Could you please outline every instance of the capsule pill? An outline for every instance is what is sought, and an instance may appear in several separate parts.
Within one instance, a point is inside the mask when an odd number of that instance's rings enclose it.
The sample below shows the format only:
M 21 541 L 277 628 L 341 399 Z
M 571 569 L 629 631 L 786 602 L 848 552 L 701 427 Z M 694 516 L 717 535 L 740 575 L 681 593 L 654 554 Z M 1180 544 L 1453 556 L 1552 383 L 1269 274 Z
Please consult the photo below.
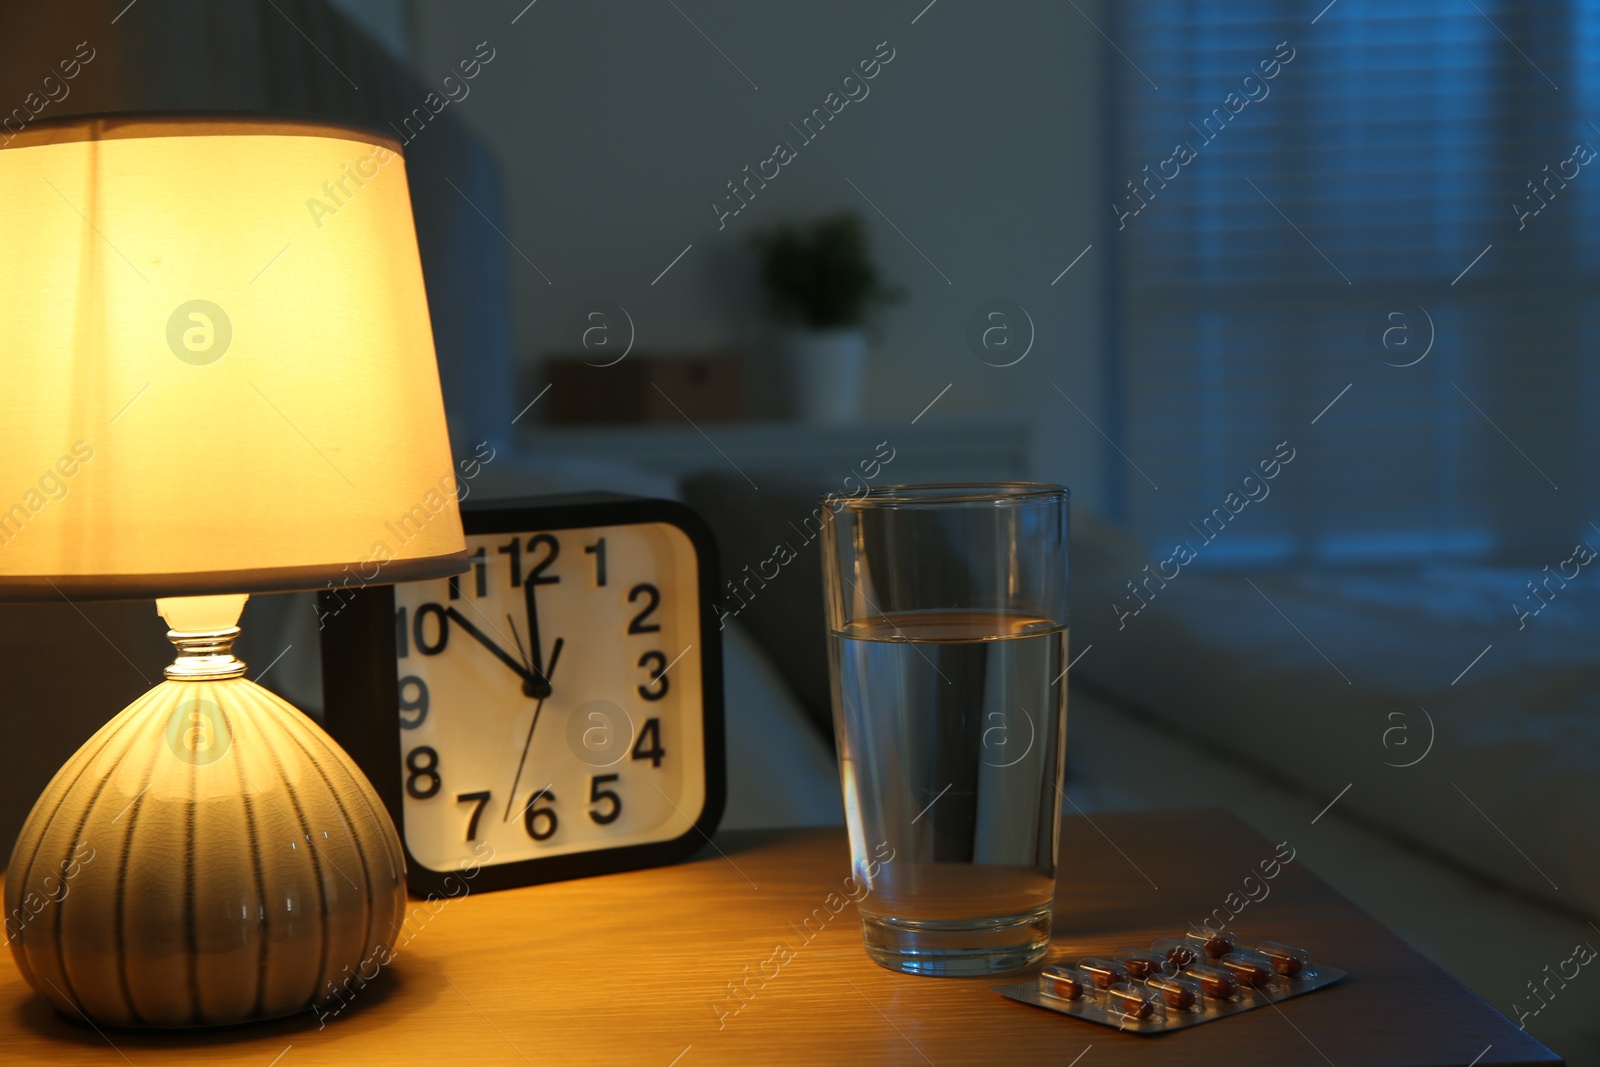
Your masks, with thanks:
M 1307 968 L 1309 959 L 1304 950 L 1285 945 L 1277 942 L 1265 941 L 1257 945 L 1256 951 L 1258 955 L 1267 959 L 1276 973 L 1285 977 L 1295 977 Z
M 1081 999 L 1084 994 L 1084 983 L 1079 973 L 1071 968 L 1057 965 L 1044 968 L 1039 977 L 1041 987 L 1048 994 L 1059 999 L 1073 1001 Z
M 1207 997 L 1218 999 L 1231 999 L 1237 994 L 1237 983 L 1230 974 L 1206 965 L 1197 965 L 1190 968 L 1185 972 L 1186 976 L 1195 981 Z
M 1200 954 L 1196 947 L 1171 939 L 1164 938 L 1153 941 L 1150 947 L 1152 951 L 1159 954 L 1164 958 L 1166 971 L 1182 971 L 1201 961 Z
M 1162 972 L 1165 961 L 1160 954 L 1146 950 L 1127 948 L 1117 949 L 1114 960 L 1120 964 L 1129 975 L 1136 979 L 1145 979 Z
M 1116 983 L 1128 981 L 1128 972 L 1117 962 L 1096 957 L 1085 957 L 1078 962 L 1078 970 L 1098 988 L 1106 989 Z
M 1163 975 L 1157 975 L 1146 980 L 1146 986 L 1158 994 L 1166 1007 L 1177 1010 L 1186 1011 L 1193 1009 L 1199 998 L 1199 989 L 1195 983 L 1184 979 Z
M 1219 961 L 1221 966 L 1241 981 L 1251 985 L 1261 985 L 1271 981 L 1274 971 L 1270 960 L 1251 953 L 1235 952 L 1226 955 Z
M 1153 998 L 1139 987 L 1126 983 L 1116 983 L 1106 990 L 1106 1002 L 1109 1009 L 1121 1015 L 1137 1019 L 1145 1019 L 1152 1015 L 1155 1007 Z
M 1199 949 L 1206 956 L 1213 959 L 1219 958 L 1233 951 L 1240 942 L 1238 936 L 1227 930 L 1205 927 L 1190 929 L 1185 936 L 1187 941 Z

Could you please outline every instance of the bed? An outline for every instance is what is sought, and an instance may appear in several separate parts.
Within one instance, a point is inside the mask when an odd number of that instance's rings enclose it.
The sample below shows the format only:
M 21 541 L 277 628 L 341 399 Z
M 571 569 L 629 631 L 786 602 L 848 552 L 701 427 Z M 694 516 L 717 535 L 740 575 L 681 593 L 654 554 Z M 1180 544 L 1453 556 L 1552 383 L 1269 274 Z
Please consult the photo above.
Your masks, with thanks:
M 1403 569 L 1181 574 L 1163 587 L 1152 582 L 1136 615 L 1127 582 L 1143 577 L 1148 558 L 1110 528 L 1082 515 L 1075 533 L 1074 643 L 1082 657 L 1075 676 L 1113 699 L 1135 707 L 1184 739 L 1250 764 L 1259 773 L 1508 889 L 1576 914 L 1600 915 L 1600 687 L 1600 580 L 1585 572 L 1550 586 L 1536 602 L 1526 585 L 1560 569 L 1564 551 L 1546 573 L 1529 568 L 1435 565 Z

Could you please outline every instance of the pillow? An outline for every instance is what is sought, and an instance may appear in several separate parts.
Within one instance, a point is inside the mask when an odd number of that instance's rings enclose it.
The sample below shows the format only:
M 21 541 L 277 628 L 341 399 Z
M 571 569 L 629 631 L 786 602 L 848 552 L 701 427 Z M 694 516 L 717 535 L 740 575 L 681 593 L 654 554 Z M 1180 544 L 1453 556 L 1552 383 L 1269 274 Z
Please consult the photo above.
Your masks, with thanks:
M 743 627 L 734 621 L 723 631 L 725 688 L 725 729 L 727 745 L 727 805 L 721 826 L 725 829 L 834 825 L 844 822 L 838 767 L 828 744 L 816 732 L 774 667 Z
M 695 509 L 711 528 L 718 544 L 721 562 L 720 598 L 729 615 L 749 633 L 793 692 L 812 730 L 832 748 L 833 732 L 817 511 L 822 494 L 831 487 L 824 480 L 765 475 L 760 478 L 761 490 L 755 491 L 742 477 L 709 473 L 686 478 L 680 487 L 684 502 Z M 786 564 L 779 564 L 778 547 L 787 546 L 794 555 Z

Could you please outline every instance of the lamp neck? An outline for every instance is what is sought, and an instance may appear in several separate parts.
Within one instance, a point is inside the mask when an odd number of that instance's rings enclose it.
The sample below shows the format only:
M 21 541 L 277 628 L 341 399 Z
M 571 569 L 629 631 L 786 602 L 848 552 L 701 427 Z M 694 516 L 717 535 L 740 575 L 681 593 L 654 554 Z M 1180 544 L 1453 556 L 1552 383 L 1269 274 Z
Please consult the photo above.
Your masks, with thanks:
M 184 631 L 169 630 L 167 636 L 179 652 L 175 661 L 164 669 L 165 677 L 175 680 L 216 680 L 243 676 L 247 665 L 232 654 L 232 644 L 240 632 L 238 625 L 221 629 Z
M 216 680 L 240 677 L 247 665 L 232 654 L 231 648 L 240 631 L 237 622 L 247 597 L 243 594 L 206 596 L 163 598 L 157 601 L 158 611 L 169 624 L 168 638 L 178 650 L 177 659 L 164 670 L 166 678 L 176 680 Z

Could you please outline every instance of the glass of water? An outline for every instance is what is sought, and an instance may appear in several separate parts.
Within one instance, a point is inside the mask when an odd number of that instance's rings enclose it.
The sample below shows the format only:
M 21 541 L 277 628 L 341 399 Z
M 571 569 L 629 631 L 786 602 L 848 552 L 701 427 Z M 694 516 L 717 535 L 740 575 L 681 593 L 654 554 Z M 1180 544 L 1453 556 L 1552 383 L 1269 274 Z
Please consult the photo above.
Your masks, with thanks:
M 1068 650 L 1068 490 L 1037 482 L 884 486 L 852 499 L 826 498 L 823 532 L 824 579 L 834 717 L 854 876 L 869 892 L 859 901 L 866 951 L 873 960 L 893 970 L 926 975 L 978 975 L 1020 968 L 1042 957 L 1048 944 L 1054 894 L 1065 735 Z

